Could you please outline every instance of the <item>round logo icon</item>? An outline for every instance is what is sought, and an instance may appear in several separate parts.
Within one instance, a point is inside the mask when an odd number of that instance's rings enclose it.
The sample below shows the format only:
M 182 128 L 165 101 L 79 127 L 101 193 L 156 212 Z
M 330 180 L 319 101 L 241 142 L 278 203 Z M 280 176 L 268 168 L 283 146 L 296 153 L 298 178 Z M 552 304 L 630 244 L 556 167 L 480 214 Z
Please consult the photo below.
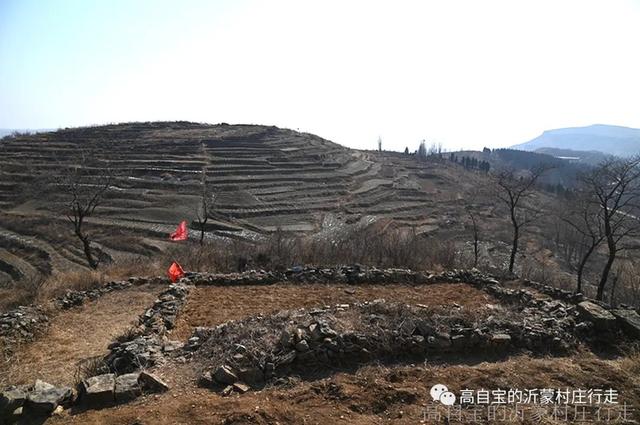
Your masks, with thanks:
M 448 388 L 444 385 L 442 384 L 437 384 L 431 387 L 430 394 L 431 396 L 434 401 L 439 401 L 440 397 L 443 393 L 448 392 Z
M 456 396 L 452 392 L 446 391 L 441 394 L 439 399 L 442 404 L 448 406 L 452 406 L 454 405 L 456 400 Z

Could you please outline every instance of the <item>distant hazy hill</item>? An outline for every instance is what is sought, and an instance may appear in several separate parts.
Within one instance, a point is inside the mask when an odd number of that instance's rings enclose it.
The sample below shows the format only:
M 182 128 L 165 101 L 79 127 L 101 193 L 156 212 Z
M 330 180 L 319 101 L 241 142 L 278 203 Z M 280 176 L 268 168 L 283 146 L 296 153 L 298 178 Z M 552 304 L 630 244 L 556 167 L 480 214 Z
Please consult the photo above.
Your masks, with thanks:
M 581 127 L 558 129 L 545 131 L 542 135 L 528 142 L 514 146 L 514 148 L 524 150 L 535 151 L 541 148 L 549 148 L 566 149 L 582 151 L 597 151 L 618 156 L 629 156 L 640 153 L 640 129 L 635 129 L 626 127 L 605 125 L 594 125 L 586 127 Z
M 603 152 L 595 151 L 584 151 L 568 149 L 564 149 L 544 147 L 536 149 L 535 152 L 549 155 L 572 162 L 577 162 L 592 165 L 596 165 L 612 156 Z

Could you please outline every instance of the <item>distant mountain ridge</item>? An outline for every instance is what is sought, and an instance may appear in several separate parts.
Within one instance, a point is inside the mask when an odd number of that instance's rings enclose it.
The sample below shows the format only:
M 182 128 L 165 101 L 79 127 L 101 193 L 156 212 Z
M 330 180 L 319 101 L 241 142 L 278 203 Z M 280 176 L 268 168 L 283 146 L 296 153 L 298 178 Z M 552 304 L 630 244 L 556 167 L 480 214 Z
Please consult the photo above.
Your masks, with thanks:
M 537 137 L 527 142 L 513 146 L 513 148 L 530 151 L 534 151 L 544 148 L 566 149 L 577 151 L 596 151 L 611 155 L 625 157 L 640 154 L 640 129 L 618 126 L 597 124 L 585 127 L 578 127 L 547 130 Z

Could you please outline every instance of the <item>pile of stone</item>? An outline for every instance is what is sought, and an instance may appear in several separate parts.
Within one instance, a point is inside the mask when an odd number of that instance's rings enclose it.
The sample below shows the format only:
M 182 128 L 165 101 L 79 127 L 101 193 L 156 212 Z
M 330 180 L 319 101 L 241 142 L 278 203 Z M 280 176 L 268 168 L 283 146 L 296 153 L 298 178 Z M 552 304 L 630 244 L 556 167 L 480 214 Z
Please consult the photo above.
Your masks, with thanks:
M 455 269 L 435 274 L 429 274 L 428 279 L 430 283 L 446 282 L 451 283 L 458 283 L 462 282 L 479 285 L 479 286 L 488 285 L 494 285 L 499 284 L 499 281 L 493 276 L 483 273 L 477 269 L 473 268 L 468 270 L 462 269 Z
M 142 335 L 130 340 L 120 342 L 116 341 L 109 345 L 110 352 L 104 360 L 109 369 L 118 373 L 127 373 L 160 364 L 163 360 L 162 343 L 160 339 L 157 335 Z
M 544 290 L 543 292 L 553 297 L 551 301 L 538 298 L 534 293 L 525 289 L 511 289 L 496 285 L 487 285 L 482 288 L 499 300 L 508 302 L 517 303 L 526 308 L 524 312 L 529 316 L 552 313 L 552 317 L 544 319 L 549 322 L 553 319 L 557 320 L 560 327 L 568 329 L 574 326 L 580 337 L 584 338 L 611 341 L 619 339 L 621 330 L 628 338 L 635 339 L 640 338 L 640 314 L 632 308 L 623 308 L 613 309 L 605 303 L 586 299 L 580 294 L 571 294 L 567 296 L 565 291 L 554 288 Z M 539 286 L 530 285 L 538 290 Z
M 121 375 L 105 374 L 84 379 L 76 391 L 69 387 L 56 387 L 38 379 L 33 386 L 14 386 L 0 392 L 0 423 L 6 423 L 23 422 L 30 423 L 61 412 L 65 409 L 76 405 L 80 405 L 86 408 L 101 408 L 120 403 L 128 402 L 146 393 L 153 393 L 166 391 L 170 387 L 159 378 L 149 372 L 140 372 Z
M 292 374 L 306 375 L 338 366 L 349 366 L 375 360 L 398 360 L 436 355 L 445 355 L 455 352 L 463 355 L 469 352 L 507 353 L 516 350 L 525 350 L 537 353 L 566 352 L 577 345 L 571 331 L 575 325 L 573 312 L 549 306 L 549 312 L 531 308 L 522 313 L 502 314 L 484 319 L 474 318 L 455 309 L 439 312 L 422 307 L 415 307 L 378 300 L 356 304 L 343 304 L 324 309 L 283 311 L 274 315 L 252 317 L 236 322 L 229 322 L 212 329 L 198 331 L 198 343 L 193 349 L 192 357 L 210 366 L 201 379 L 201 384 L 220 390 L 225 394 L 261 387 L 268 382 L 276 382 Z
M 584 322 L 578 324 L 579 328 L 583 330 L 588 329 L 597 337 L 611 340 L 616 336 L 616 332 L 620 330 L 630 338 L 636 339 L 640 338 L 640 315 L 637 310 L 623 305 L 618 308 L 613 308 L 609 305 L 603 302 L 586 298 L 582 293 L 574 293 L 537 282 L 528 280 L 522 280 L 526 285 L 536 289 L 538 291 L 558 300 L 562 300 L 576 305 L 581 318 Z
M 35 332 L 47 324 L 48 318 L 41 307 L 37 306 L 20 306 L 15 309 L 0 315 L 0 337 L 11 339 L 29 340 L 33 339 Z
M 345 266 L 334 269 L 324 268 L 314 268 L 310 267 L 302 268 L 295 268 L 285 271 L 286 280 L 304 283 L 325 282 L 344 282 L 352 284 L 372 283 L 370 284 L 401 283 L 405 282 L 414 283 L 428 283 L 428 279 L 429 275 L 421 272 L 416 272 L 406 269 L 393 268 L 385 269 L 379 269 L 375 267 L 367 267 L 356 265 Z

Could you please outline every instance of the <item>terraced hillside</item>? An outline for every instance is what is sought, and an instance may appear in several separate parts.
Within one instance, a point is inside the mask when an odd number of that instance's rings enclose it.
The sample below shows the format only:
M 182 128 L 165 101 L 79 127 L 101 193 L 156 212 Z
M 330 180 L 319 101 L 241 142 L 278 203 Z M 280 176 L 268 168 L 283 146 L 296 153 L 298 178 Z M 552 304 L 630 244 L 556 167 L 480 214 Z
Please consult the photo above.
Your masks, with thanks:
M 88 220 L 96 249 L 114 259 L 133 253 L 145 255 L 168 248 L 167 234 L 184 218 L 194 225 L 204 180 L 215 194 L 215 206 L 207 226 L 207 238 L 221 237 L 254 239 L 280 228 L 284 231 L 327 234 L 348 224 L 390 218 L 399 226 L 412 226 L 419 232 L 430 232 L 456 225 L 455 214 L 463 214 L 457 206 L 474 189 L 473 174 L 454 170 L 455 165 L 419 163 L 410 155 L 352 150 L 313 135 L 272 127 L 249 125 L 207 125 L 183 122 L 137 123 L 70 129 L 4 139 L 0 145 L 0 281 L 16 280 L 34 271 L 47 275 L 54 270 L 81 268 L 85 263 L 80 245 L 74 238 L 68 222 L 58 207 L 69 196 L 49 184 L 68 166 L 77 163 L 81 151 L 102 165 L 94 168 L 96 176 L 104 174 L 107 167 L 114 177 L 105 201 Z

